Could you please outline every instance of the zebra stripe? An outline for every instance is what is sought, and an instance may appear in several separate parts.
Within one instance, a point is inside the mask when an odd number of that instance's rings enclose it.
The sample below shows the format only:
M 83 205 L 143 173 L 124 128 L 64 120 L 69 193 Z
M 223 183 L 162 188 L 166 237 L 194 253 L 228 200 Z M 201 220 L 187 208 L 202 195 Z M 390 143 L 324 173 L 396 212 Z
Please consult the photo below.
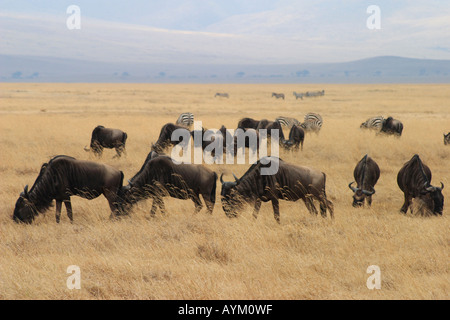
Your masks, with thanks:
M 385 119 L 383 116 L 378 116 L 367 119 L 365 122 L 360 125 L 360 128 L 364 128 L 376 130 L 381 130 L 383 123 Z
M 182 125 L 188 127 L 190 127 L 194 122 L 194 114 L 192 113 L 181 113 L 176 122 L 177 125 Z
M 280 122 L 281 125 L 286 127 L 290 128 L 294 125 L 300 126 L 301 124 L 297 119 L 293 118 L 280 116 L 274 120 Z
M 319 114 L 315 113 L 309 113 L 304 116 L 304 121 L 300 126 L 306 131 L 315 131 L 317 134 L 321 128 L 323 123 L 323 119 L 322 118 Z
M 274 97 L 274 95 L 277 99 L 282 98 L 283 100 L 285 99 L 285 95 L 282 93 L 272 93 L 272 97 Z
M 229 94 L 227 93 L 217 93 L 216 92 L 215 97 L 219 96 L 220 97 L 224 97 L 229 98 Z
M 322 91 L 308 92 L 306 92 L 305 96 L 307 97 L 311 97 L 324 96 L 325 92 L 323 89 Z
M 293 94 L 296 98 L 297 101 L 298 98 L 303 99 L 303 96 L 306 94 L 302 93 L 298 93 L 294 91 Z

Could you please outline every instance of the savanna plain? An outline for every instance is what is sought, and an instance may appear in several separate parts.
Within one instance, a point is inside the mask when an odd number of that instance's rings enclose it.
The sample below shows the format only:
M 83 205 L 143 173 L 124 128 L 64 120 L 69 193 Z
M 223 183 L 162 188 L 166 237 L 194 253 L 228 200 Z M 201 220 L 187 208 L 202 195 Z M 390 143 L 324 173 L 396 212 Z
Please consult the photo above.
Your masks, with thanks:
M 449 253 L 450 146 L 444 146 L 442 134 L 450 131 L 450 91 L 448 85 L 312 85 L 276 84 L 270 85 L 204 84 L 26 84 L 2 83 L 0 91 L 0 299 L 287 299 L 448 299 L 450 290 Z M 280 201 L 281 224 L 276 223 L 270 203 L 263 203 L 258 219 L 252 218 L 252 207 L 246 207 L 237 218 L 229 219 L 222 209 L 220 199 L 221 182 L 217 181 L 217 201 L 211 216 L 204 209 L 195 215 L 193 201 L 165 198 L 167 213 L 150 217 L 151 200 L 139 202 L 127 217 L 111 221 L 108 203 L 103 196 L 93 200 L 72 197 L 74 224 L 70 223 L 63 206 L 61 222 L 56 224 L 54 206 L 36 218 L 32 225 L 16 224 L 12 218 L 15 203 L 25 185 L 32 186 L 43 163 L 60 154 L 108 164 L 124 172 L 126 183 L 140 168 L 164 124 L 176 121 L 180 112 L 193 112 L 206 128 L 236 128 L 239 119 L 246 117 L 274 119 L 279 116 L 295 117 L 301 121 L 307 112 L 322 114 L 324 122 L 319 134 L 306 134 L 303 151 L 280 151 L 280 157 L 287 162 L 319 169 L 327 174 L 326 192 L 335 207 L 334 219 L 310 215 L 302 201 L 294 202 Z M 399 213 L 404 199 L 395 179 L 399 170 L 416 152 L 432 171 L 432 184 L 438 186 L 443 182 L 445 200 L 443 216 L 431 217 Z M 348 188 L 356 163 L 367 153 L 380 165 L 381 172 L 371 208 L 352 208 L 352 191 Z M 125 156 L 116 159 L 114 150 L 106 149 L 100 159 L 83 150 L 89 144 L 92 130 L 97 125 L 121 129 L 128 134 Z M 405 124 L 401 138 L 382 136 L 360 129 L 360 124 L 371 116 L 392 116 Z M 250 167 L 242 164 L 206 165 L 227 180 L 233 180 L 232 172 L 240 176 Z M 79 266 L 81 271 L 81 289 L 70 290 L 66 285 L 69 265 Z M 373 265 L 380 266 L 381 289 L 369 290 L 366 284 L 371 275 L 366 269 Z M 324 97 L 296 99 L 291 92 L 323 90 Z M 271 92 L 285 92 L 286 100 L 271 98 Z M 215 92 L 229 92 L 229 99 L 214 97 Z

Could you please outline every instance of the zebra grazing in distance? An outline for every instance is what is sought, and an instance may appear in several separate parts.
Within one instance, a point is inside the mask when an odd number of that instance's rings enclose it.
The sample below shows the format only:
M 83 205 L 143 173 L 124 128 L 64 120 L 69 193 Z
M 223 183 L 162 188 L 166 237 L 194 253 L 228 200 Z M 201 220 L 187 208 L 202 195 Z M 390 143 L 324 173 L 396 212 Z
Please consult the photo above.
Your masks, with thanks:
M 192 126 L 194 122 L 194 115 L 195 114 L 187 112 L 189 113 L 181 113 L 176 122 L 177 125 L 188 127 Z
M 302 128 L 307 132 L 314 132 L 318 134 L 321 128 L 323 123 L 323 119 L 322 118 L 319 114 L 315 113 L 309 113 L 305 115 L 304 120 L 304 122 L 299 126 Z
M 217 93 L 216 92 L 215 97 L 219 96 L 220 97 L 229 98 L 229 94 L 227 93 Z
M 282 98 L 284 101 L 285 97 L 284 93 L 272 93 L 272 97 L 276 97 L 276 99 Z
M 281 125 L 287 127 L 287 128 L 291 128 L 294 125 L 300 126 L 302 124 L 297 119 L 289 117 L 285 117 L 281 116 L 277 118 L 274 120 L 280 122 Z
M 383 123 L 385 119 L 383 116 L 377 116 L 368 119 L 360 125 L 360 128 L 363 129 L 368 129 L 380 131 L 382 127 Z
M 308 92 L 306 92 L 305 96 L 307 97 L 311 97 L 324 96 L 325 92 L 323 89 L 322 91 Z
M 303 96 L 306 94 L 302 93 L 298 93 L 294 91 L 293 94 L 296 98 L 296 100 L 299 98 L 303 100 Z

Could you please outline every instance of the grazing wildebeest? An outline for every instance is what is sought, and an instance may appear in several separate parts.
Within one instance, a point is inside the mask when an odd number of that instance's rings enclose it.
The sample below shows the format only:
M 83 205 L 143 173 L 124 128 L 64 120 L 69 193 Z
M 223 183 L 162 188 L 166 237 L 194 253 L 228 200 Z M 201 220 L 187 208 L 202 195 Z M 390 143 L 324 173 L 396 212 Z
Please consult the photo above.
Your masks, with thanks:
M 187 113 L 181 113 L 179 117 L 177 118 L 176 125 L 179 125 L 183 126 L 188 127 L 188 128 L 192 126 L 194 122 L 194 114 L 189 112 L 185 112 Z
M 93 151 L 97 156 L 101 156 L 104 148 L 115 148 L 117 155 L 114 157 L 120 157 L 123 151 L 125 153 L 125 146 L 127 138 L 127 133 L 123 132 L 122 130 L 109 128 L 99 125 L 94 129 L 92 133 L 90 145 L 90 149 L 84 148 L 86 152 L 87 151 Z
M 222 97 L 229 98 L 229 94 L 227 93 L 216 93 L 215 96 L 216 98 L 217 96 Z
M 355 168 L 353 174 L 355 180 L 349 184 L 349 188 L 354 192 L 353 197 L 353 207 L 359 207 L 364 205 L 366 200 L 369 207 L 372 203 L 372 196 L 375 192 L 374 186 L 375 186 L 380 176 L 380 169 L 376 162 L 370 157 L 366 154 L 358 163 Z M 356 181 L 356 188 L 352 186 Z
M 213 210 L 216 198 L 216 186 L 217 174 L 209 169 L 200 165 L 186 164 L 175 164 L 171 157 L 164 155 L 159 155 L 151 159 L 147 158 L 140 171 L 130 180 L 128 185 L 122 187 L 119 193 L 120 202 L 119 206 L 122 213 L 127 213 L 136 202 L 149 198 L 153 199 L 152 207 L 150 212 L 152 216 L 156 213 L 157 205 L 163 213 L 165 210 L 163 196 L 170 196 L 179 199 L 191 199 L 195 205 L 195 213 L 199 212 L 203 206 L 199 196 L 202 195 L 207 207 L 208 212 L 211 214 Z
M 289 139 L 287 140 L 282 139 L 282 146 L 286 149 L 290 150 L 293 146 L 297 151 L 299 149 L 299 145 L 301 145 L 301 150 L 303 150 L 303 146 L 305 134 L 304 130 L 301 127 L 294 124 L 291 128 L 289 134 Z
M 259 120 L 255 120 L 247 117 L 242 119 L 238 122 L 238 124 L 237 128 L 246 129 L 250 128 L 252 129 L 256 129 L 260 121 Z
M 276 99 L 282 98 L 284 101 L 285 97 L 284 93 L 272 93 L 272 97 L 276 97 Z
M 400 170 L 397 177 L 397 181 L 399 188 L 403 191 L 405 200 L 400 212 L 406 213 L 412 202 L 412 198 L 419 198 L 424 204 L 426 209 L 437 215 L 443 215 L 444 198 L 442 194 L 442 189 L 445 187 L 441 181 L 441 187 L 436 187 L 431 185 L 431 180 L 432 176 L 431 171 L 428 166 L 423 163 L 418 155 L 416 154 L 407 162 L 403 166 Z M 413 210 L 411 206 L 411 214 Z
M 444 145 L 450 145 L 450 132 L 447 134 L 444 133 L 443 135 L 444 137 Z
M 302 199 L 310 213 L 318 214 L 317 210 L 313 202 L 314 199 L 320 201 L 320 207 L 321 215 L 325 218 L 327 209 L 330 209 L 330 215 L 333 219 L 333 203 L 327 199 L 325 190 L 326 176 L 323 172 L 307 167 L 299 166 L 287 163 L 280 159 L 275 157 L 264 157 L 251 166 L 243 176 L 239 179 L 233 174 L 235 181 L 231 182 L 223 182 L 223 173 L 220 178 L 222 185 L 221 196 L 223 209 L 228 217 L 236 217 L 244 202 L 255 205 L 253 215 L 256 218 L 261 206 L 261 201 L 267 202 L 271 200 L 273 208 L 275 220 L 280 223 L 279 204 L 279 200 L 295 201 Z M 261 175 L 261 169 L 265 167 L 272 167 L 274 161 L 278 162 L 278 170 L 275 174 L 269 175 Z
M 382 116 L 377 116 L 368 119 L 360 125 L 360 128 L 363 129 L 369 129 L 379 131 L 381 130 L 383 123 L 383 121 L 386 119 Z
M 402 122 L 391 117 L 388 117 L 383 121 L 382 126 L 380 132 L 385 134 L 392 135 L 401 136 L 403 130 L 403 126 Z
M 152 150 L 157 152 L 158 153 L 162 152 L 165 149 L 171 145 L 175 145 L 181 142 L 179 141 L 172 141 L 171 137 L 173 132 L 178 129 L 187 130 L 184 126 L 177 125 L 172 123 L 167 123 L 161 128 L 160 133 L 160 134 L 156 143 L 152 144 L 151 149 Z M 187 144 L 189 142 L 187 141 L 183 141 L 183 143 Z
M 296 98 L 296 100 L 299 98 L 303 100 L 304 93 L 298 93 L 294 91 L 293 94 Z
M 274 121 L 270 121 L 266 119 L 262 119 L 264 120 L 260 120 L 256 130 L 266 129 L 267 131 L 267 137 L 270 137 L 271 135 L 271 130 L 278 130 L 280 142 L 283 138 L 284 140 L 284 135 L 281 124 L 280 122 L 276 120 Z
M 123 172 L 110 166 L 89 161 L 78 160 L 68 156 L 61 155 L 53 158 L 47 163 L 43 164 L 39 174 L 31 189 L 28 192 L 28 184 L 24 189 L 16 203 L 13 216 L 14 221 L 19 222 L 31 223 L 37 214 L 46 211 L 52 204 L 54 198 L 56 201 L 56 223 L 60 221 L 62 202 L 66 205 L 67 214 L 71 222 L 73 222 L 72 208 L 70 198 L 72 196 L 78 196 L 91 200 L 103 194 L 108 201 L 112 214 L 117 214 L 117 194 L 123 183 Z
M 324 96 L 325 92 L 323 89 L 322 91 L 308 92 L 306 92 L 305 96 L 307 97 L 311 97 Z

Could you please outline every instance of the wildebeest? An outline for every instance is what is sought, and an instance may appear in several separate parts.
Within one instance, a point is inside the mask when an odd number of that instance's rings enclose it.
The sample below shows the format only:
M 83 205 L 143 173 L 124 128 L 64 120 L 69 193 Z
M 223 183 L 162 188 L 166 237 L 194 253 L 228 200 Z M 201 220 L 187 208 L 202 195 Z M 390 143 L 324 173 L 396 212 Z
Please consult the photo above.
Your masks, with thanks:
M 238 122 L 237 128 L 245 129 L 252 128 L 250 129 L 255 129 L 257 128 L 260 121 L 250 118 L 247 117 L 242 119 Z
M 305 96 L 307 97 L 311 97 L 324 96 L 325 92 L 323 89 L 322 91 L 306 92 Z
M 314 199 L 319 201 L 321 214 L 324 218 L 328 208 L 333 219 L 333 205 L 331 201 L 327 200 L 325 189 L 326 177 L 324 173 L 312 168 L 290 164 L 276 157 L 265 157 L 252 165 L 243 176 L 239 179 L 233 174 L 235 181 L 231 182 L 223 182 L 223 173 L 220 178 L 222 185 L 221 196 L 223 209 L 228 217 L 236 217 L 238 212 L 244 202 L 255 205 L 253 215 L 256 218 L 261 206 L 261 201 L 267 202 L 271 201 L 273 207 L 275 220 L 280 223 L 279 204 L 279 200 L 297 201 L 298 199 L 302 199 L 310 213 L 318 214 L 317 210 L 313 202 Z M 273 162 L 278 162 L 278 170 L 275 174 L 269 175 L 261 175 L 262 168 L 272 167 Z
M 447 134 L 444 133 L 443 135 L 444 137 L 444 145 L 450 145 L 450 132 Z
M 372 203 L 372 196 L 375 192 L 374 186 L 375 186 L 380 176 L 380 169 L 377 163 L 370 157 L 366 154 L 358 163 L 355 168 L 353 174 L 355 180 L 349 184 L 349 188 L 354 192 L 353 197 L 353 207 L 359 207 L 364 205 L 366 200 L 369 207 Z M 356 182 L 356 187 L 351 186 Z
M 86 146 L 84 151 L 93 151 L 97 156 L 101 156 L 104 148 L 115 148 L 117 155 L 114 157 L 120 157 L 123 152 L 125 152 L 125 146 L 128 134 L 119 129 L 106 128 L 100 125 L 94 129 L 92 133 L 90 145 L 90 150 Z
M 401 121 L 397 120 L 392 117 L 389 117 L 385 119 L 384 118 L 380 132 L 385 134 L 392 135 L 401 136 L 403 129 L 403 125 Z
M 117 214 L 117 193 L 122 186 L 123 180 L 123 172 L 110 166 L 89 161 L 78 160 L 68 156 L 61 155 L 53 158 L 47 163 L 42 164 L 40 172 L 31 189 L 28 192 L 28 184 L 24 189 L 16 203 L 13 216 L 14 221 L 19 222 L 31 223 L 37 214 L 46 211 L 52 204 L 54 198 L 56 201 L 56 223 L 60 221 L 62 203 L 64 202 L 70 222 L 73 222 L 72 206 L 71 207 L 70 196 L 78 196 L 91 200 L 103 194 L 108 201 L 112 214 Z
M 272 93 L 272 97 L 276 97 L 276 99 L 282 98 L 284 101 L 285 97 L 284 93 Z
M 170 196 L 179 199 L 191 199 L 195 205 L 195 213 L 199 212 L 203 206 L 199 196 L 202 195 L 207 207 L 208 212 L 212 214 L 216 198 L 216 186 L 217 174 L 209 169 L 200 165 L 186 164 L 175 164 L 171 157 L 164 155 L 159 155 L 152 158 L 149 154 L 141 169 L 134 177 L 130 179 L 128 185 L 122 187 L 119 193 L 120 202 L 119 206 L 122 213 L 127 213 L 131 206 L 137 202 L 149 198 L 153 199 L 152 207 L 150 212 L 152 216 L 155 214 L 158 206 L 162 212 L 165 212 L 163 197 Z
M 215 97 L 219 96 L 217 97 L 222 97 L 229 98 L 229 94 L 227 93 L 217 93 L 216 92 Z
M 298 150 L 299 149 L 299 145 L 301 145 L 301 150 L 303 150 L 303 146 L 305 135 L 305 134 L 304 130 L 300 127 L 294 124 L 291 128 L 289 134 L 289 139 L 287 140 L 283 139 L 282 142 L 282 146 L 286 149 L 290 150 L 293 146 L 293 148 Z
M 280 142 L 283 138 L 284 140 L 284 134 L 280 122 L 276 120 L 274 121 L 270 121 L 266 119 L 262 119 L 264 120 L 260 120 L 256 129 L 257 130 L 266 129 L 267 131 L 267 137 L 270 137 L 272 133 L 271 130 L 278 130 Z
M 445 187 L 441 181 L 441 187 L 436 187 L 431 185 L 432 174 L 428 166 L 423 163 L 420 158 L 416 153 L 408 162 L 406 162 L 400 170 L 397 176 L 397 181 L 399 188 L 404 192 L 404 203 L 401 209 L 401 213 L 406 213 L 412 202 L 413 197 L 421 200 L 425 206 L 426 209 L 436 215 L 443 215 L 444 198 L 442 194 L 442 189 Z M 411 214 L 413 210 L 411 206 Z
M 171 123 L 167 123 L 161 128 L 159 136 L 157 141 L 153 144 L 152 145 L 151 149 L 159 153 L 163 151 L 165 149 L 172 145 L 172 146 L 177 144 L 181 142 L 179 141 L 172 141 L 172 135 L 175 130 L 187 130 L 184 126 L 178 125 Z M 188 141 L 183 141 L 183 143 L 188 143 Z

